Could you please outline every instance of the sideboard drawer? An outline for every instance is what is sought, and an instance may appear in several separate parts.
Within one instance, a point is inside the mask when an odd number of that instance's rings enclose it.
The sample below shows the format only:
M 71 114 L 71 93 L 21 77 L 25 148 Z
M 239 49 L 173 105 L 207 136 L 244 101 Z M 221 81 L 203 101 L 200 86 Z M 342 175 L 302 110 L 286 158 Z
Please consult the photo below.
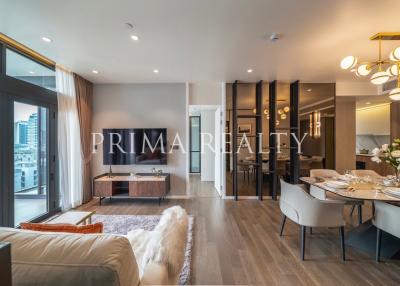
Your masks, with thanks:
M 99 197 L 111 197 L 113 194 L 113 182 L 111 181 L 95 181 L 94 184 L 94 196 Z

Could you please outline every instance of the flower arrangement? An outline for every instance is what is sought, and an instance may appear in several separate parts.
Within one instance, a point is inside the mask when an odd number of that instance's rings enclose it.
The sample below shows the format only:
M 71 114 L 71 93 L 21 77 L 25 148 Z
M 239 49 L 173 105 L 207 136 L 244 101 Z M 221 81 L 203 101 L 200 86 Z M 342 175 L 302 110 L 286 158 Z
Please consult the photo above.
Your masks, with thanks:
M 396 180 L 399 181 L 400 163 L 400 139 L 398 138 L 394 139 L 393 143 L 389 144 L 385 144 L 380 148 L 376 148 L 372 151 L 373 157 L 370 159 L 374 162 L 379 163 L 384 162 L 388 164 L 394 169 L 396 177 Z

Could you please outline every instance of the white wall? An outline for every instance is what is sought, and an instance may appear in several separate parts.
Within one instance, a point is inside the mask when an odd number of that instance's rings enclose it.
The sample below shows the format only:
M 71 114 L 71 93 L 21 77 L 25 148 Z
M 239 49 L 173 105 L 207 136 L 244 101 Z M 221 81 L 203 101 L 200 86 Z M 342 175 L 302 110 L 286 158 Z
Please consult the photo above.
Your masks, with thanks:
M 374 85 L 369 82 L 356 82 L 352 81 L 354 82 L 336 82 L 336 96 L 367 96 L 378 95 L 378 90 L 377 86 Z
M 207 136 L 202 136 L 202 145 L 204 149 L 201 155 L 201 181 L 214 181 L 215 171 L 215 154 L 205 143 L 210 142 L 210 138 Z M 201 110 L 200 115 L 201 113 L 201 133 L 205 134 L 206 133 L 210 133 L 214 138 L 215 130 L 215 110 Z M 210 144 L 214 150 L 215 148 L 215 141 L 213 137 Z
M 356 110 L 356 135 L 390 135 L 390 104 L 385 104 L 383 105 L 374 106 Z
M 102 128 L 167 128 L 168 138 L 168 145 L 172 144 L 175 134 L 178 132 L 185 148 L 187 129 L 186 123 L 187 113 L 187 107 L 186 88 L 185 84 L 175 83 L 171 84 L 102 84 L 94 86 L 93 109 L 93 119 L 92 132 L 102 132 Z M 113 166 L 113 172 L 149 172 L 153 167 L 171 173 L 171 195 L 185 195 L 187 178 L 186 166 L 187 154 L 182 154 L 181 150 L 174 150 L 173 154 L 168 154 L 168 165 L 164 166 L 163 165 L 151 166 L 145 165 Z M 103 166 L 102 146 L 100 145 L 92 161 L 92 175 L 95 176 L 108 171 L 108 166 Z
M 222 95 L 221 91 L 224 85 L 224 84 L 220 83 L 207 82 L 203 82 L 199 83 L 189 83 L 189 105 L 221 105 Z

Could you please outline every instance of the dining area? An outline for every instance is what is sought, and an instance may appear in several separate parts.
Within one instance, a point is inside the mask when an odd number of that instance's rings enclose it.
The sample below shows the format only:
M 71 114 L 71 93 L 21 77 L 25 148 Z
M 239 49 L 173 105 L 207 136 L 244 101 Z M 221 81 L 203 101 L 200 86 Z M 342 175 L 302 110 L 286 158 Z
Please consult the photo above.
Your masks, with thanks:
M 346 170 L 343 174 L 331 169 L 311 169 L 309 176 L 299 177 L 299 184 L 289 184 L 281 179 L 281 188 L 280 207 L 282 215 L 280 234 L 282 236 L 287 218 L 301 226 L 301 240 L 300 255 L 301 261 L 305 259 L 305 244 L 308 228 L 311 237 L 314 228 L 338 228 L 342 261 L 346 260 L 346 245 L 365 253 L 378 262 L 384 259 L 400 259 L 400 184 L 397 176 L 382 176 L 372 170 Z M 363 217 L 363 210 L 368 209 L 369 216 Z M 354 225 L 346 226 L 349 221 Z M 352 216 L 358 216 L 355 221 Z M 345 214 L 351 217 L 345 217 Z

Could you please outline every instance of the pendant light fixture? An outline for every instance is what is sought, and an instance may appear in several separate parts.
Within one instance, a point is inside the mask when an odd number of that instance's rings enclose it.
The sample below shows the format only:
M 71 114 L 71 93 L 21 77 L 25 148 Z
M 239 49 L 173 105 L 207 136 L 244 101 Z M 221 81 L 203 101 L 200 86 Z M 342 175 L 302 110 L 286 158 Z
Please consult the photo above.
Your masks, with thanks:
M 399 72 L 400 65 L 400 61 L 398 61 L 396 67 L 398 68 L 394 69 L 390 69 L 397 72 L 397 87 L 394 89 L 390 91 L 389 96 L 391 100 L 396 101 L 400 101 L 400 76 L 398 70 Z
M 340 64 L 341 68 L 353 72 L 358 77 L 364 77 L 372 74 L 370 77 L 370 83 L 377 85 L 381 85 L 387 82 L 392 77 L 398 77 L 398 84 L 397 88 L 391 91 L 389 95 L 392 100 L 400 100 L 400 52 L 400 47 L 398 47 L 391 52 L 388 59 L 384 59 L 382 56 L 382 41 L 393 40 L 400 40 L 400 32 L 390 33 L 381 32 L 371 37 L 370 40 L 378 40 L 378 59 L 370 62 L 359 61 L 355 56 L 347 56 L 343 58 Z

